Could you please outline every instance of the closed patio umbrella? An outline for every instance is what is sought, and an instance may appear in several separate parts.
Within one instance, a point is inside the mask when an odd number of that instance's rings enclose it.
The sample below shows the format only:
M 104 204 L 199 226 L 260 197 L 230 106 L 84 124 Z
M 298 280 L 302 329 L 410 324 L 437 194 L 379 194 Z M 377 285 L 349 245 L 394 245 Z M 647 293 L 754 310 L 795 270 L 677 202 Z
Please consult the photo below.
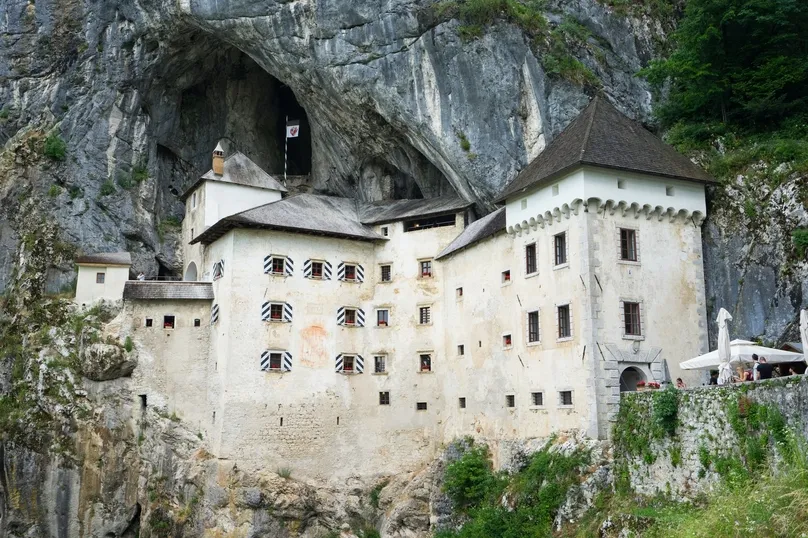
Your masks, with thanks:
M 728 327 L 728 322 L 732 320 L 732 316 L 723 308 L 721 308 L 718 315 L 717 320 L 719 326 L 718 343 L 719 373 L 717 384 L 722 385 L 731 383 L 732 379 L 732 371 L 730 365 L 731 356 L 729 332 Z

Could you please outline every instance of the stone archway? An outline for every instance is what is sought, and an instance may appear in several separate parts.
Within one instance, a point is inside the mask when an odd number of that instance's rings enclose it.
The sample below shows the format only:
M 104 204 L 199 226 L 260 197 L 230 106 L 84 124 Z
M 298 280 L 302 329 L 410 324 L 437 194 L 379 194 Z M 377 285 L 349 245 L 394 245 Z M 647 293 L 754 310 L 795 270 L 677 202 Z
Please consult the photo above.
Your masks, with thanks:
M 184 279 L 186 281 L 197 281 L 197 268 L 195 262 L 191 261 L 189 264 L 185 272 Z
M 638 368 L 632 366 L 627 368 L 621 373 L 620 380 L 620 392 L 633 392 L 637 390 L 637 383 L 640 381 L 646 381 L 647 379 L 645 373 Z

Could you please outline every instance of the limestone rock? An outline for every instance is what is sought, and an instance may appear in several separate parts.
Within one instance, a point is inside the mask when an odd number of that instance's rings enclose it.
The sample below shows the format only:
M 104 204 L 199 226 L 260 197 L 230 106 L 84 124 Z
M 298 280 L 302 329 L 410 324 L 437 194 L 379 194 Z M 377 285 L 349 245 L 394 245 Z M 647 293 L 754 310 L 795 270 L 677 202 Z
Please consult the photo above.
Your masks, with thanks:
M 85 377 L 94 381 L 106 381 L 130 376 L 138 363 L 133 356 L 125 350 L 121 345 L 97 342 L 85 347 L 82 353 L 82 372 Z

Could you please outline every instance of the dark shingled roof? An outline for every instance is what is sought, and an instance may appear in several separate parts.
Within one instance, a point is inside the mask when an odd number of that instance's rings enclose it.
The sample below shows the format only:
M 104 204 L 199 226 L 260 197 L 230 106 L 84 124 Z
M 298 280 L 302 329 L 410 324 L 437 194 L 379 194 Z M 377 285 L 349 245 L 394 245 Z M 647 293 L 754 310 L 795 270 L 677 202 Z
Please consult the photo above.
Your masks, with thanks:
M 183 202 L 203 181 L 213 181 L 230 183 L 284 192 L 288 191 L 281 183 L 262 169 L 244 154 L 240 152 L 234 152 L 225 159 L 223 172 L 221 176 L 214 174 L 212 169 L 203 175 L 184 192 L 180 198 Z
M 595 97 L 587 107 L 507 186 L 496 201 L 501 202 L 514 195 L 543 184 L 581 165 L 589 165 L 707 183 L 715 181 L 702 169 L 636 122 L 625 116 L 603 97 Z
M 123 294 L 124 300 L 212 300 L 214 296 L 211 282 L 162 281 L 142 281 L 132 280 L 125 283 Z
M 233 215 L 223 218 L 194 239 L 191 243 L 210 244 L 231 229 L 238 228 L 272 229 L 276 230 L 309 233 L 363 240 L 384 240 L 384 238 L 359 221 L 355 199 L 309 194 L 299 194 Z
M 505 230 L 506 222 L 505 208 L 503 207 L 484 217 L 472 223 L 439 254 L 435 259 L 440 259 L 464 249 L 482 240 Z
M 100 253 L 89 255 L 79 256 L 76 261 L 77 264 L 93 264 L 112 265 L 131 266 L 132 262 L 130 252 L 115 252 L 113 253 Z
M 360 221 L 364 224 L 377 224 L 414 218 L 421 218 L 459 212 L 473 204 L 455 195 L 449 195 L 436 198 L 399 200 L 365 203 L 361 203 L 359 209 Z

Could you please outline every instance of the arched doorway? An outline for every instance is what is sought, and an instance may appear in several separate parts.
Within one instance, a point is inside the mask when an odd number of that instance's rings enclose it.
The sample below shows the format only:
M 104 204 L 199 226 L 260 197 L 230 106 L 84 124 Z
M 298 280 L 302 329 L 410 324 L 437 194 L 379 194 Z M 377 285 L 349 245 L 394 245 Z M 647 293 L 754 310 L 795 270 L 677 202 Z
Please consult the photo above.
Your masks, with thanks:
M 637 383 L 646 380 L 646 375 L 639 369 L 635 367 L 627 367 L 622 373 L 620 377 L 620 392 L 633 392 L 637 390 Z
M 195 262 L 192 261 L 188 266 L 185 272 L 184 281 L 197 281 L 197 268 Z

